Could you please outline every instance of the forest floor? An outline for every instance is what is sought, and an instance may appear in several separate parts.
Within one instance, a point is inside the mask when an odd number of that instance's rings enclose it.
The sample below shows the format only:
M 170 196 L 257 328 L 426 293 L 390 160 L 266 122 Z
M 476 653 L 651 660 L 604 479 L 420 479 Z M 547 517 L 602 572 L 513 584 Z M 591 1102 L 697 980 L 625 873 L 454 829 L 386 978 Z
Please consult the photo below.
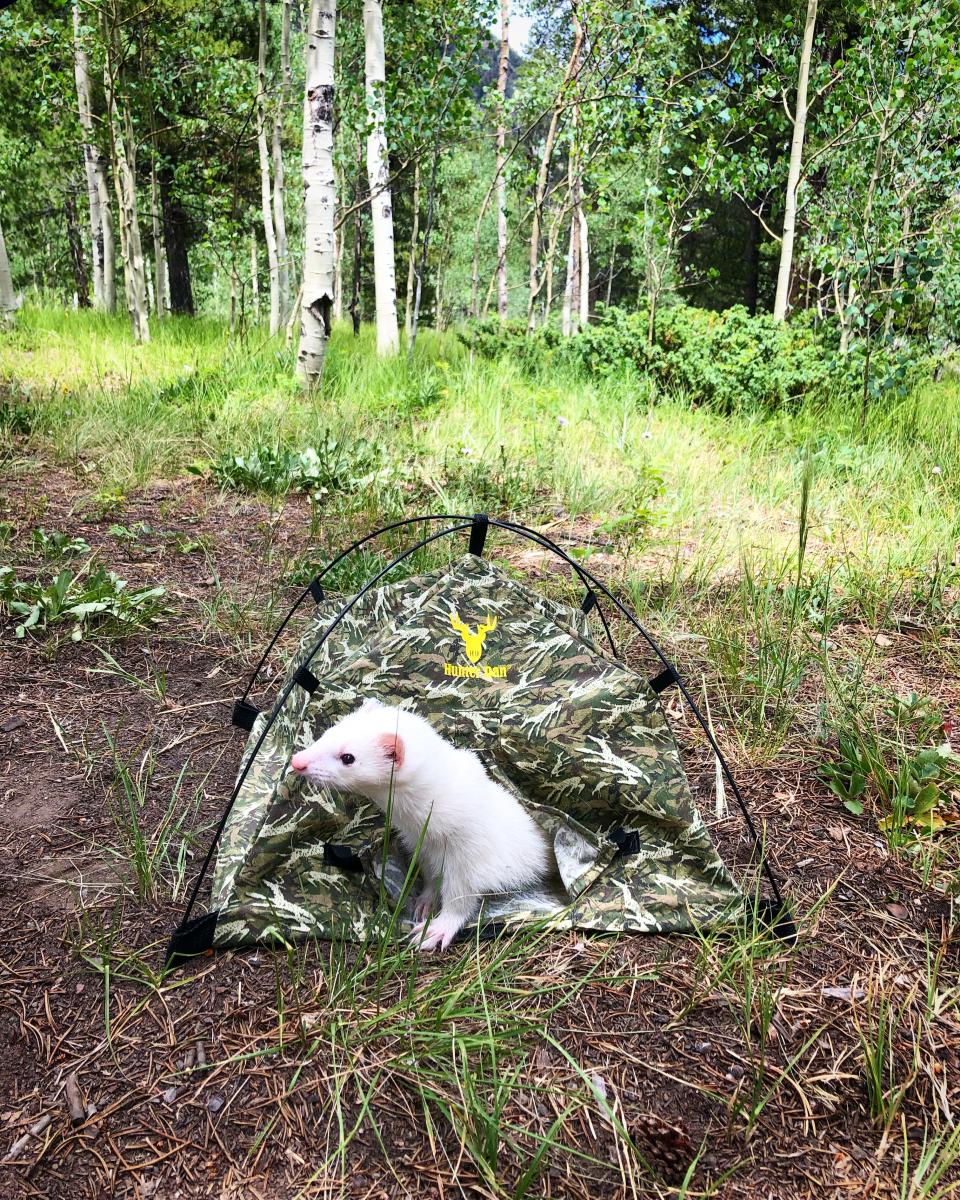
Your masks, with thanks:
M 631 399 L 626 385 L 530 380 L 506 367 L 471 363 L 452 338 L 434 341 L 411 367 L 371 367 L 343 335 L 324 401 L 296 408 L 281 379 L 290 358 L 267 346 L 240 362 L 220 331 L 206 326 L 132 358 L 118 323 L 93 350 L 86 319 L 26 312 L 23 329 L 0 348 L 0 562 L 5 597 L 38 597 L 38 623 L 16 637 L 23 612 L 0 623 L 0 1195 L 15 1197 L 681 1197 L 946 1197 L 960 1190 L 959 776 L 946 749 L 960 701 L 960 585 L 956 551 L 960 482 L 960 408 L 951 382 L 859 430 L 839 407 L 775 418 L 717 417 L 677 400 Z M 796 946 L 736 928 L 674 938 L 541 933 L 424 956 L 387 946 L 365 960 L 338 943 L 220 955 L 163 975 L 162 952 L 236 773 L 244 736 L 228 724 L 233 702 L 283 613 L 319 563 L 380 518 L 442 509 L 511 512 L 573 546 L 661 639 L 709 710 L 798 918 Z M 730 797 L 716 796 L 714 765 L 686 707 L 666 701 L 699 806 L 726 861 L 748 879 L 749 841 Z M 552 595 L 576 593 L 566 570 L 494 533 L 488 552 Z M 100 596 L 119 594 L 97 564 L 128 580 L 124 624 L 87 615 L 78 641 L 63 605 L 96 578 Z M 300 493 L 280 450 L 319 444 L 341 465 Z M 348 592 L 372 561 L 335 581 Z M 641 650 L 615 625 L 631 662 Z

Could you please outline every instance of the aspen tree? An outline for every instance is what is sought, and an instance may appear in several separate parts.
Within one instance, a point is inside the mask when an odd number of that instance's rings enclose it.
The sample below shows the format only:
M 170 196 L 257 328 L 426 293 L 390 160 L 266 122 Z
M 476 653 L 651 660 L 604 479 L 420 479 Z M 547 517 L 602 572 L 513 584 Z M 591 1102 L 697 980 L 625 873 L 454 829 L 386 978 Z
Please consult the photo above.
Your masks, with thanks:
M 801 173 L 807 117 L 807 97 L 818 0 L 808 0 L 798 77 L 796 104 L 793 119 L 793 132 L 785 199 L 783 227 L 776 292 L 773 315 L 776 321 L 785 321 L 787 314 L 792 270 L 797 214 L 797 194 Z
M 336 0 L 311 0 L 309 12 L 305 54 L 306 68 L 302 164 L 304 187 L 304 252 L 301 300 L 301 332 L 297 363 L 297 375 L 305 386 L 315 386 L 320 380 L 331 327 L 331 316 L 335 287 L 335 180 L 333 160 L 334 70 L 336 19 Z
M 374 282 L 378 355 L 395 354 L 399 348 L 399 337 L 397 313 L 392 200 L 389 178 L 389 164 L 386 131 L 385 96 L 385 69 L 382 6 L 379 0 L 364 0 L 365 73 L 368 114 L 367 171 L 370 196 L 374 257 Z
M 88 57 L 82 43 L 79 4 L 73 4 L 74 54 L 74 70 L 78 101 L 78 116 L 85 138 L 83 148 L 90 220 L 91 256 L 93 267 L 94 306 L 113 313 L 116 305 L 115 276 L 115 243 L 106 163 L 95 142 Z

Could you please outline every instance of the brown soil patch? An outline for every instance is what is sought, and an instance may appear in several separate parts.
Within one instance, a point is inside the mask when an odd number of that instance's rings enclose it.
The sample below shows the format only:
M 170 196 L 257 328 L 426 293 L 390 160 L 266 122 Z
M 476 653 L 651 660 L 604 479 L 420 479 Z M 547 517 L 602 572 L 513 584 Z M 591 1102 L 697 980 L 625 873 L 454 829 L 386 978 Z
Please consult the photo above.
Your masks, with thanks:
M 493 1178 L 511 1192 L 576 1091 L 586 1086 L 558 1046 L 573 1058 L 607 1106 L 579 1107 L 554 1131 L 569 1153 L 547 1153 L 527 1195 L 557 1197 L 675 1195 L 687 1165 L 705 1142 L 690 1193 L 742 1197 L 897 1197 L 905 1152 L 900 1122 L 887 1137 L 868 1115 L 855 992 L 881 976 L 900 1013 L 893 1052 L 899 1077 L 911 1077 L 902 1109 L 911 1163 L 916 1163 L 925 1124 L 943 1127 L 960 1111 L 960 1026 L 956 1006 L 957 966 L 946 901 L 889 851 L 870 819 L 851 817 L 818 781 L 801 732 L 772 767 L 741 763 L 737 771 L 800 916 L 802 939 L 789 970 L 774 956 L 751 979 L 775 991 L 775 1016 L 765 1041 L 744 1011 L 744 978 L 712 979 L 724 943 L 708 953 L 693 939 L 555 937 L 517 974 L 546 1034 L 525 1059 L 525 1089 L 503 1114 L 498 1158 L 486 1177 L 439 1108 L 423 1105 L 410 1070 L 377 1071 L 397 1047 L 313 1041 L 301 1033 L 327 1020 L 328 946 L 294 958 L 260 951 L 203 961 L 156 988 L 150 979 L 181 908 L 167 897 L 135 894 L 112 816 L 113 770 L 107 734 L 134 767 L 152 747 L 155 766 L 144 784 L 144 827 L 155 828 L 177 783 L 199 806 L 192 827 L 203 832 L 186 875 L 188 883 L 231 786 L 243 743 L 228 716 L 244 679 L 286 606 L 270 603 L 296 594 L 277 579 L 286 560 L 305 548 L 306 510 L 294 500 L 278 516 L 256 501 L 222 498 L 200 481 L 164 481 L 129 499 L 122 516 L 79 521 L 90 499 L 69 475 L 46 468 L 7 477 L 7 519 L 18 528 L 10 552 L 15 562 L 33 525 L 79 531 L 130 584 L 160 581 L 177 609 L 148 633 L 104 643 L 124 675 L 90 642 L 14 642 L 10 625 L 0 632 L 0 972 L 0 1159 L 21 1142 L 14 1159 L 0 1164 L 0 1196 L 101 1197 L 490 1196 Z M 674 719 L 704 816 L 712 816 L 712 761 L 679 709 Z M 908 1070 L 910 1027 L 922 1004 L 929 962 L 940 958 L 937 1010 L 924 1023 L 917 1070 Z M 751 848 L 731 799 L 731 812 L 711 826 L 729 862 L 745 864 Z M 929 679 L 923 639 L 901 639 L 894 649 L 897 680 Z M 339 1114 L 346 1132 L 359 1127 L 344 1160 L 327 1157 L 339 1136 L 328 1120 L 332 1078 L 340 1080 Z M 611 1110 L 643 1150 L 649 1169 L 624 1161 Z M 90 1116 L 71 1126 L 63 1087 L 74 1074 Z M 551 1007 L 552 990 L 594 970 L 591 981 L 566 1003 Z M 771 1095 L 748 1135 L 744 1116 L 754 1084 Z M 114 520 L 151 527 L 132 543 L 108 535 Z M 477 967 L 469 947 L 457 949 L 466 975 Z M 516 562 L 539 574 L 544 566 L 535 552 Z M 855 999 L 824 995 L 823 988 L 851 988 Z M 955 699 L 955 682 L 942 679 L 941 700 Z M 496 947 L 484 947 L 480 959 L 490 969 Z

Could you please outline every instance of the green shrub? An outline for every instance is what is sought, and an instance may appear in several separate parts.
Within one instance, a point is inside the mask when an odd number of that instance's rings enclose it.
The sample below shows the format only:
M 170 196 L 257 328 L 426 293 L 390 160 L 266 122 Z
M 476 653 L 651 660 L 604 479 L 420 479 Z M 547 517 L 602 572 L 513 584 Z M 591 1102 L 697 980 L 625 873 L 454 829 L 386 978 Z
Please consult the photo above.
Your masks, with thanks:
M 72 623 L 71 639 L 78 642 L 92 625 L 106 621 L 129 627 L 143 626 L 153 620 L 163 606 L 164 588 L 159 586 L 130 591 L 125 580 L 100 565 L 89 571 L 62 569 L 52 578 L 19 579 L 11 567 L 0 567 L 0 609 L 11 616 L 23 618 L 15 628 L 15 636 L 22 640 L 28 630 L 41 630 L 57 624 Z
M 544 372 L 556 363 L 592 376 L 627 375 L 653 380 L 660 388 L 688 395 L 694 403 L 709 405 L 727 414 L 739 409 L 778 410 L 806 396 L 825 395 L 830 389 L 862 394 L 865 374 L 865 346 L 857 341 L 849 353 L 840 354 L 837 330 L 830 323 L 815 327 L 810 314 L 801 313 L 788 322 L 776 322 L 770 314 L 751 315 L 742 305 L 719 312 L 682 305 L 661 308 L 656 317 L 653 346 L 648 341 L 648 312 L 643 308 L 635 312 L 600 307 L 592 324 L 576 335 L 564 339 L 553 325 L 528 334 L 523 323 L 490 321 L 476 325 L 464 339 L 486 357 L 510 356 L 530 371 Z M 919 348 L 873 342 L 867 376 L 869 395 L 901 394 L 921 379 L 930 361 Z
M 348 441 L 326 433 L 318 446 L 308 446 L 301 450 L 261 443 L 242 453 L 223 452 L 215 462 L 195 464 L 193 470 L 199 474 L 208 467 L 215 481 L 223 488 L 244 492 L 257 492 L 278 496 L 295 489 L 317 495 L 337 490 L 350 491 L 366 488 L 377 479 L 383 459 L 381 448 L 364 440 Z

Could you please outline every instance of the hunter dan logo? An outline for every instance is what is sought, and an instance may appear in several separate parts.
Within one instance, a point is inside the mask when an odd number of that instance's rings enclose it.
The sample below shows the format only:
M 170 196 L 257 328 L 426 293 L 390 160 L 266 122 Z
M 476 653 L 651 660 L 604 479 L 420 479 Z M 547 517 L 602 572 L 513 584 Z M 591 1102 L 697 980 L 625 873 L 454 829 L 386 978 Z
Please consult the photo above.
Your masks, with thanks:
M 471 631 L 470 626 L 462 621 L 456 610 L 450 612 L 450 621 L 453 628 L 460 635 L 469 666 L 448 662 L 444 664 L 444 674 L 450 676 L 477 678 L 498 679 L 506 678 L 511 667 L 507 664 L 495 665 L 480 663 L 487 635 L 497 628 L 497 618 L 487 615 L 486 620 L 476 625 L 475 631 Z

